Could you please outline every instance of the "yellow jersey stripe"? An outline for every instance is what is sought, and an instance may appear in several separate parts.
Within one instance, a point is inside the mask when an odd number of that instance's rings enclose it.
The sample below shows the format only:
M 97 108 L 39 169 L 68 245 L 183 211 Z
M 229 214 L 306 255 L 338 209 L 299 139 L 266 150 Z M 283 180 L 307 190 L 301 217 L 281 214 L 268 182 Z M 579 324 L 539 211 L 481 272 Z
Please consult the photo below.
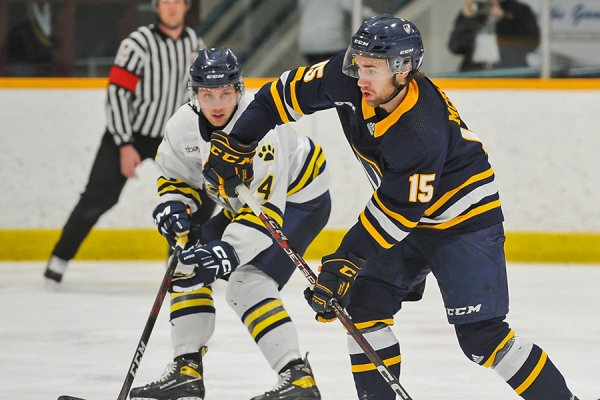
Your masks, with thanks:
M 540 373 L 544 366 L 547 360 L 547 354 L 543 349 L 541 354 L 540 359 L 531 373 L 528 377 L 520 386 L 515 389 L 515 392 L 520 395 L 533 383 Z
M 484 362 L 483 367 L 489 368 L 493 365 L 497 352 L 503 348 L 509 340 L 513 338 L 515 335 L 515 333 L 512 329 L 503 340 L 496 348 L 485 363 Z
M 196 190 L 191 188 L 179 187 L 171 185 L 163 187 L 161 190 L 158 191 L 159 196 L 169 193 L 174 192 L 180 192 L 192 196 L 199 204 L 203 204 L 202 203 L 200 196 Z
M 281 119 L 283 123 L 289 123 L 290 121 L 284 108 L 282 100 L 277 89 L 277 82 L 279 81 L 274 81 L 271 85 L 270 92 Z
M 246 206 L 241 208 L 238 214 L 233 218 L 232 222 L 243 220 L 259 225 L 264 228 L 264 225 L 260 219 L 253 213 L 249 207 Z M 267 207 L 263 207 L 263 212 L 267 215 L 273 219 L 281 226 L 283 226 L 283 220 L 282 216 L 275 211 Z
M 202 202 L 198 191 L 190 187 L 187 183 L 180 179 L 167 179 L 161 176 L 157 180 L 158 194 L 161 195 L 171 192 L 180 192 L 192 196 L 200 205 Z
M 424 212 L 424 216 L 430 216 L 436 211 L 443 205 L 459 191 L 467 186 L 479 181 L 483 180 L 493 175 L 494 171 L 491 168 L 486 171 L 475 175 L 470 178 L 460 186 L 452 190 L 447 192 L 437 201 Z
M 187 186 L 189 185 L 184 181 L 180 179 L 168 179 L 163 176 L 160 176 L 157 180 L 157 184 L 159 188 L 164 185 L 169 184 Z
M 308 162 L 308 165 L 303 175 L 296 186 L 287 192 L 287 197 L 295 193 L 304 188 L 310 177 L 314 178 L 314 173 L 316 164 L 318 160 L 319 156 L 323 155 L 325 154 L 321 151 L 321 147 L 316 144 L 311 158 Z
M 292 104 L 292 108 L 299 114 L 304 115 L 299 105 L 298 100 L 296 94 L 296 82 L 301 79 L 304 74 L 306 67 L 299 67 L 297 70 L 295 77 L 294 77 L 289 86 L 290 88 L 290 93 Z
M 383 237 L 373 226 L 368 220 L 365 215 L 364 210 L 360 215 L 360 220 L 363 225 L 368 232 L 376 241 L 381 247 L 387 249 L 392 248 L 393 244 L 388 243 Z
M 419 228 L 434 229 L 440 230 L 448 228 L 456 225 L 466 220 L 475 216 L 483 213 L 495 208 L 500 207 L 500 200 L 496 200 L 494 201 L 476 208 L 470 211 L 466 214 L 455 218 L 446 222 L 435 225 L 419 226 Z
M 365 372 L 369 371 L 376 370 L 376 366 L 372 363 L 365 363 L 367 364 L 362 364 L 352 365 L 352 373 L 356 373 Z M 388 366 L 397 364 L 401 363 L 402 360 L 401 355 L 399 355 L 388 359 L 382 360 L 385 365 Z
M 387 215 L 393 219 L 399 222 L 408 228 L 412 228 L 417 226 L 418 222 L 413 222 L 409 220 L 400 214 L 393 211 L 387 208 L 381 201 L 378 195 L 378 191 L 374 191 L 374 198 L 380 209 Z

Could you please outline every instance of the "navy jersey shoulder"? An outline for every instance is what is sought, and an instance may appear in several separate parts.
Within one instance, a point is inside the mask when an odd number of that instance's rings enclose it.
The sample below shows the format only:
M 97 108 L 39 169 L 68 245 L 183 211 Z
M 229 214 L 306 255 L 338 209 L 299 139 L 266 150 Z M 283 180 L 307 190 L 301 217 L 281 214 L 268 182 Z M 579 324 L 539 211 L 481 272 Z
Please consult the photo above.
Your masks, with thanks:
M 342 73 L 343 52 L 329 60 L 307 67 L 302 67 L 283 73 L 279 79 L 264 86 L 231 131 L 247 141 L 260 139 L 273 126 L 298 120 L 302 116 L 326 109 L 335 108 L 347 140 L 363 167 L 374 189 L 373 196 L 353 227 L 345 237 L 340 247 L 366 258 L 399 242 L 414 229 L 442 232 L 472 231 L 500 223 L 503 219 L 493 171 L 482 143 L 466 126 L 448 96 L 426 77 L 420 75 L 409 83 L 401 104 L 386 116 L 366 103 L 356 79 Z

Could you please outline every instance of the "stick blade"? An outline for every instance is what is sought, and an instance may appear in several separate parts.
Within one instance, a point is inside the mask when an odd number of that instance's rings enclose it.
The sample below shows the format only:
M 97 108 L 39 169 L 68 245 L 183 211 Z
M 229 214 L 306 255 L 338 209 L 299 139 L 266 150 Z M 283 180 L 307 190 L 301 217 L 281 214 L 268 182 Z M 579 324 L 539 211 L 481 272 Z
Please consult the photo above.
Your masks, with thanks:
M 57 400 L 87 400 L 82 398 L 70 396 L 64 395 L 60 395 Z

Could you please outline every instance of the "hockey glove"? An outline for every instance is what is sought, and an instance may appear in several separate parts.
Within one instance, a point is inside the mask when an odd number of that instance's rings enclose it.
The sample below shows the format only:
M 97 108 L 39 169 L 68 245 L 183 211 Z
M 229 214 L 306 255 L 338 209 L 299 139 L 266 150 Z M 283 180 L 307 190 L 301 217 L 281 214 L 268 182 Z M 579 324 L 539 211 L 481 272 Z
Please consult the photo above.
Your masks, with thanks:
M 334 321 L 338 318 L 333 310 L 329 311 L 321 312 L 316 313 L 315 318 L 318 322 L 326 323 Z M 304 296 L 308 303 L 312 308 L 312 298 L 314 294 L 314 290 L 308 287 L 304 291 Z
M 168 201 L 158 205 L 153 212 L 154 223 L 156 224 L 161 235 L 165 236 L 171 246 L 173 248 L 178 237 L 188 233 L 190 229 L 190 218 L 191 210 L 189 206 L 179 201 Z
M 224 198 L 237 197 L 236 187 L 243 182 L 248 187 L 253 179 L 253 158 L 256 151 L 257 141 L 247 144 L 241 143 L 233 137 L 221 131 L 215 131 L 211 137 L 211 146 L 209 156 L 204 166 L 203 171 L 204 178 L 212 185 L 218 189 L 220 195 Z
M 196 265 L 194 276 L 190 277 L 189 281 L 189 285 L 194 287 L 194 289 L 210 285 L 218 279 L 223 277 L 229 274 L 235 270 L 239 264 L 239 259 L 235 250 L 231 245 L 226 242 L 218 240 L 212 240 L 205 245 L 196 246 L 188 248 L 181 252 L 179 259 L 182 264 L 191 265 Z
M 366 262 L 354 254 L 341 252 L 337 252 L 328 256 L 322 257 L 322 265 L 315 285 L 310 298 L 306 293 L 309 304 L 317 314 L 317 320 L 323 322 L 328 322 L 336 318 L 330 307 L 332 299 L 335 299 L 340 306 L 344 308 L 349 304 L 351 285 L 354 283 L 359 272 Z

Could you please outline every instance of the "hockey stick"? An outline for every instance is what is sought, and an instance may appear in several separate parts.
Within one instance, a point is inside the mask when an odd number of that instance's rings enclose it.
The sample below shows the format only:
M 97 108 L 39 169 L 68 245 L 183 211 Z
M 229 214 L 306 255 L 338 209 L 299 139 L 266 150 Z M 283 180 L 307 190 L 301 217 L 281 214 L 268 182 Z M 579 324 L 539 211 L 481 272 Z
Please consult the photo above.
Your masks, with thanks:
M 137 346 L 126 377 L 117 400 L 126 400 L 127 398 L 142 358 L 146 349 L 147 344 L 161 308 L 165 297 L 171 283 L 173 275 L 178 263 L 178 258 L 187 241 L 187 234 L 178 238 L 175 248 L 169 262 L 162 282 L 158 292 L 143 332 Z M 86 400 L 81 398 L 64 395 L 60 395 L 57 400 Z
M 271 235 L 278 243 L 307 279 L 311 285 L 316 284 L 317 277 L 302 257 L 292 246 L 283 233 L 279 224 L 265 213 L 259 203 L 252 195 L 248 189 L 243 183 L 235 188 L 238 194 L 252 210 L 255 215 L 261 220 Z M 370 361 L 375 365 L 378 371 L 394 391 L 402 400 L 413 400 L 410 397 L 373 348 L 351 320 L 351 318 L 335 299 L 332 299 L 329 305 L 348 332 L 361 348 Z

